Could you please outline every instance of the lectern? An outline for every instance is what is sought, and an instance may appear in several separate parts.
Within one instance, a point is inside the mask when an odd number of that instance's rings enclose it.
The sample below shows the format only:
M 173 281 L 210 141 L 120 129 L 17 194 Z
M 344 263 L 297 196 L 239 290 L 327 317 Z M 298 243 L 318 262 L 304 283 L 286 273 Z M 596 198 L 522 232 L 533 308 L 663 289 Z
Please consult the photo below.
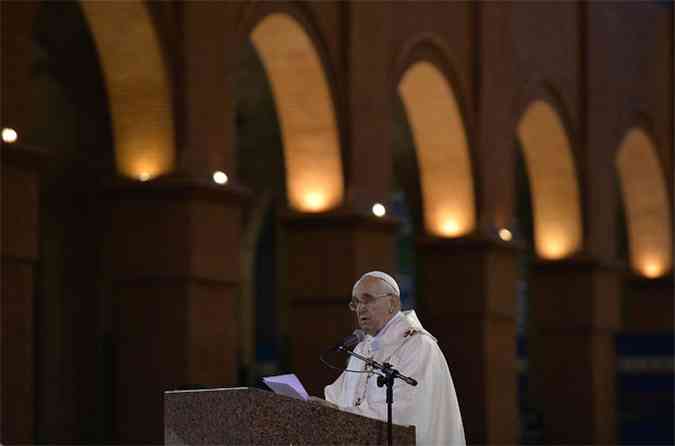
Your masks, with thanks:
M 387 441 L 386 423 L 380 421 L 325 407 L 314 403 L 302 401 L 254 388 L 224 388 L 218 389 L 183 390 L 167 391 L 164 395 L 164 416 L 165 444 L 170 445 L 196 445 L 207 444 L 254 445 L 385 445 Z M 415 427 L 395 425 L 393 431 L 393 444 L 415 446 Z

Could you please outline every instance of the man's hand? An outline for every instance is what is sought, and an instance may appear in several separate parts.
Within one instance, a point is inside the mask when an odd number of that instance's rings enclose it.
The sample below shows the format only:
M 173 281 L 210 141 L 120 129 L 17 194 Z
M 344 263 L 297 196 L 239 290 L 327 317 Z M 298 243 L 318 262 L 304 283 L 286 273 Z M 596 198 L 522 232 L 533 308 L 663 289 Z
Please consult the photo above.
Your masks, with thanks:
M 333 403 L 321 398 L 313 396 L 310 396 L 309 401 L 315 403 L 319 404 L 325 407 L 328 407 L 334 409 L 338 409 L 339 411 L 339 407 Z

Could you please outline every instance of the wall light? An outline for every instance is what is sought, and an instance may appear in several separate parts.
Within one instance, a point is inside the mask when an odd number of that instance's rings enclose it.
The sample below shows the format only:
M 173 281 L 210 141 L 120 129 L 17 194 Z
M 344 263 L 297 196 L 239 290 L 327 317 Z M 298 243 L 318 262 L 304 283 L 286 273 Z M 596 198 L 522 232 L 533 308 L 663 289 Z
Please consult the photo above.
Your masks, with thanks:
M 540 254 L 543 258 L 551 260 L 555 260 L 560 259 L 564 257 L 570 253 L 570 250 L 559 240 L 551 238 L 551 239 L 545 241 L 540 248 Z
M 453 237 L 460 235 L 461 229 L 459 225 L 455 219 L 451 218 L 444 221 L 441 226 L 441 231 L 443 235 Z
M 322 211 L 325 206 L 325 195 L 321 193 L 317 192 L 307 192 L 304 197 L 302 209 L 308 211 L 313 212 L 317 212 Z
M 512 239 L 512 235 L 511 231 L 505 228 L 501 228 L 498 233 L 500 238 L 505 241 L 511 241 Z
M 645 261 L 640 265 L 639 270 L 645 277 L 650 278 L 656 278 L 662 275 L 664 271 L 663 263 L 655 259 L 651 259 L 646 261 Z
M 143 172 L 139 174 L 139 179 L 144 182 L 150 179 L 150 174 L 146 172 Z
M 380 218 L 386 215 L 386 210 L 385 206 L 380 203 L 375 203 L 372 208 L 372 213 L 376 216 Z
M 217 172 L 214 172 L 212 177 L 214 182 L 220 185 L 225 185 L 228 181 L 228 177 L 224 172 L 220 171 L 215 171 Z
M 16 131 L 12 128 L 3 128 L 2 131 L 2 140 L 6 143 L 11 143 L 9 144 L 16 142 L 18 138 L 18 135 Z

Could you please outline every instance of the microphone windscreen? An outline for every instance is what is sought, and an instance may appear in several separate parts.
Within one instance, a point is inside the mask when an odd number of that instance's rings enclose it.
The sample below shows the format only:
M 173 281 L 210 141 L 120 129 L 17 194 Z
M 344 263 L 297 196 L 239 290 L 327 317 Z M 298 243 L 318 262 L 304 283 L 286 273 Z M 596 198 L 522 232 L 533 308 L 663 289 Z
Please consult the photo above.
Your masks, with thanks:
M 342 346 L 343 347 L 347 348 L 357 344 L 364 340 L 366 336 L 366 334 L 363 330 L 359 329 L 355 329 L 353 333 L 344 340 Z
M 358 341 L 356 342 L 358 343 L 362 342 L 366 337 L 366 334 L 364 330 L 360 329 L 356 329 L 355 331 L 354 329 L 353 335 L 355 336 Z

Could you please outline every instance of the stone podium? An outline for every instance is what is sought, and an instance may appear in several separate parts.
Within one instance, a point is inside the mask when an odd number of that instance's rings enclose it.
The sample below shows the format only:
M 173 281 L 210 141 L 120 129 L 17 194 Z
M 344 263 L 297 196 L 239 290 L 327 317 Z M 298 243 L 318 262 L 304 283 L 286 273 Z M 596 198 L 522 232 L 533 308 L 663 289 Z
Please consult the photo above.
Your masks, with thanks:
M 164 392 L 164 440 L 167 445 L 229 444 L 235 445 L 385 445 L 387 441 L 386 423 L 380 421 L 325 407 L 315 403 L 302 401 L 254 388 L 223 388 L 217 389 L 182 390 Z M 393 444 L 414 446 L 415 442 L 415 427 L 393 426 Z

